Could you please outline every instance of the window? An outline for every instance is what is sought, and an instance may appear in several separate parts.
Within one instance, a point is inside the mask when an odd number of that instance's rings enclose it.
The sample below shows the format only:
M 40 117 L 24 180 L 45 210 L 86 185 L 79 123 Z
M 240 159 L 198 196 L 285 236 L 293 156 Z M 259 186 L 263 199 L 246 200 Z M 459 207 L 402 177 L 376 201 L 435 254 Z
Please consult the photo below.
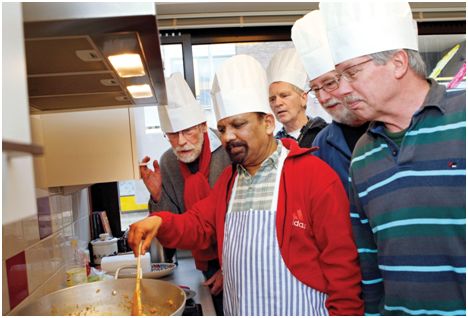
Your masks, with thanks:
M 211 110 L 212 106 L 211 98 L 210 94 L 212 81 L 216 70 L 226 59 L 235 55 L 236 53 L 236 44 L 215 44 L 213 45 L 199 45 L 193 46 L 193 59 L 195 79 L 195 84 L 196 98 L 203 107 L 208 110 Z
M 161 52 L 163 61 L 164 73 L 165 77 L 169 77 L 172 73 L 179 72 L 184 75 L 183 55 L 182 52 L 182 44 L 166 44 L 161 46 Z
M 466 89 L 466 80 L 465 76 L 460 76 L 460 81 L 453 82 L 455 76 L 463 71 L 466 61 L 466 34 L 446 34 L 442 35 L 425 35 L 419 36 L 419 49 L 427 67 L 427 75 L 437 80 L 438 82 L 447 86 L 452 82 L 451 86 L 454 90 Z

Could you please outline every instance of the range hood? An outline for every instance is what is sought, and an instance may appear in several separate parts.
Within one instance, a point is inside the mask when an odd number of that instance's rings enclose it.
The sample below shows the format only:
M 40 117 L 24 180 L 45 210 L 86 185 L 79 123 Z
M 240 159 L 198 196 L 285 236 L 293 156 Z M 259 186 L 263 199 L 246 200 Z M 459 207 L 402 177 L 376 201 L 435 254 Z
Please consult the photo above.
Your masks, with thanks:
M 155 5 L 154 3 L 98 3 L 86 2 L 76 3 L 52 2 L 46 3 L 31 2 L 23 4 L 23 11 L 29 99 L 31 112 L 58 111 L 127 106 L 150 106 L 167 104 Z M 143 63 L 144 75 L 133 77 L 120 77 L 108 59 L 109 56 L 124 53 L 139 54 Z M 148 84 L 150 90 L 149 97 L 136 98 L 131 95 L 127 86 Z

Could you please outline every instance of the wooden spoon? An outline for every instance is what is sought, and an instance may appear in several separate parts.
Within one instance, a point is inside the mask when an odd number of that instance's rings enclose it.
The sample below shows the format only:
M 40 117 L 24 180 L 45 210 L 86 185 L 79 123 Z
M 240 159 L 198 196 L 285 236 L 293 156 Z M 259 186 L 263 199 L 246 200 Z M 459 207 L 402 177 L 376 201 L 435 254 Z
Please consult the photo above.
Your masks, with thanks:
M 138 248 L 139 254 L 138 252 L 137 262 L 136 283 L 136 284 L 133 297 L 133 301 L 131 311 L 131 315 L 134 316 L 143 316 L 142 311 L 141 294 L 140 281 L 142 276 L 141 261 L 141 252 L 142 242 L 144 241 L 140 241 Z

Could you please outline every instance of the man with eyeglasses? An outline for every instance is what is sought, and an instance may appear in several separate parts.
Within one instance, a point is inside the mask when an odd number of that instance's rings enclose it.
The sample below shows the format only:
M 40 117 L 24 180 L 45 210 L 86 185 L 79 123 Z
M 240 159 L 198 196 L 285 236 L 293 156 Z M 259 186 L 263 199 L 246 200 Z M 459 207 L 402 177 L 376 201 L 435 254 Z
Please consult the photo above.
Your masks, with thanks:
M 230 160 L 216 133 L 207 127 L 205 114 L 202 108 L 196 100 L 181 73 L 175 73 L 166 80 L 166 86 L 168 101 L 168 106 L 159 106 L 158 110 L 162 129 L 172 147 L 161 156 L 160 165 L 157 160 L 153 161 L 153 170 L 147 167 L 150 158 L 146 156 L 140 165 L 140 174 L 151 195 L 149 202 L 150 213 L 157 211 L 170 211 L 174 213 L 182 213 L 207 196 L 213 186 L 223 170 L 230 164 Z M 210 287 L 217 315 L 222 315 L 222 273 L 220 269 L 217 253 L 216 242 L 211 246 L 204 249 L 196 249 L 192 251 L 196 266 L 204 275 L 207 280 L 205 284 Z M 176 250 L 165 248 L 165 258 L 170 262 Z
M 330 114 L 333 119 L 332 123 L 325 128 L 317 135 L 312 144 L 319 148 L 312 153 L 325 161 L 337 172 L 345 188 L 348 189 L 349 168 L 352 152 L 357 141 L 367 129 L 369 123 L 347 109 L 334 93 L 339 86 L 340 76 L 335 70 L 334 63 L 331 56 L 321 15 L 319 10 L 314 10 L 295 22 L 291 30 L 291 37 L 308 75 L 310 87 L 309 93 L 313 93 L 326 112 Z
M 296 140 L 300 147 L 311 147 L 312 142 L 316 136 L 327 124 L 322 118 L 318 117 L 309 118 L 306 114 L 307 102 L 307 93 L 303 90 L 306 84 L 307 74 L 294 48 L 288 48 L 277 52 L 272 58 L 267 68 L 267 73 L 269 85 L 269 98 L 270 106 L 276 118 L 284 126 L 276 134 L 275 138 L 291 138 Z
M 208 246 L 217 240 L 219 257 L 222 262 L 224 281 L 224 309 L 226 315 L 269 316 L 288 316 L 363 315 L 363 303 L 360 297 L 360 273 L 357 261 L 357 253 L 352 237 L 346 193 L 336 173 L 325 163 L 317 157 L 310 155 L 311 149 L 299 147 L 296 142 L 288 138 L 278 140 L 273 137 L 275 121 L 268 103 L 268 84 L 265 71 L 258 61 L 248 55 L 237 55 L 225 61 L 216 72 L 212 87 L 212 94 L 217 123 L 222 142 L 233 162 L 221 175 L 209 196 L 181 215 L 160 212 L 132 225 L 129 234 L 129 242 L 136 255 L 139 243 L 143 240 L 142 250 L 146 251 L 153 236 L 157 236 L 161 242 L 176 247 Z
M 352 224 L 361 264 L 363 294 L 367 314 L 400 315 L 466 315 L 466 91 L 452 93 L 432 79 L 426 79 L 426 68 L 418 52 L 417 33 L 410 6 L 405 2 L 320 2 L 320 10 L 323 14 L 330 46 L 336 69 L 342 78 L 336 93 L 354 113 L 372 122 L 367 133 L 359 140 L 353 153 L 350 169 L 350 195 Z

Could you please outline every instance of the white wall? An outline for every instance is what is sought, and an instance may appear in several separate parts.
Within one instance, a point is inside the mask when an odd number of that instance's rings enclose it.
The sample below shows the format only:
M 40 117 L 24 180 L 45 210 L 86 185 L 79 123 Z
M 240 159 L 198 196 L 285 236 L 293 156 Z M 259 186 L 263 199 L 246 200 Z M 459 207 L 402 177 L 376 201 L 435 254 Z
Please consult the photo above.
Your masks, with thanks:
M 29 116 L 25 56 L 23 29 L 21 8 L 21 4 L 17 3 L 2 3 L 2 67 L 2 128 L 2 138 L 5 140 L 29 143 L 31 140 L 31 136 L 28 117 Z

